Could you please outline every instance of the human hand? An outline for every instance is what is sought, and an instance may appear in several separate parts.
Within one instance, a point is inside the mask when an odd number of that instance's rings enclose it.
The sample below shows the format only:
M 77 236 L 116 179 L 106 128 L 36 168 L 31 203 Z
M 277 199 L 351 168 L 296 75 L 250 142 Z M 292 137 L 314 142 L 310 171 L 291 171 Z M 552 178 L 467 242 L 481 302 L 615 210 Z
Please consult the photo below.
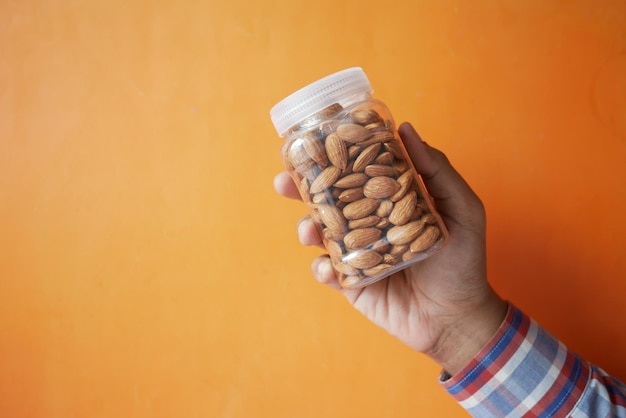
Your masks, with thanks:
M 358 290 L 347 290 L 340 287 L 327 255 L 318 256 L 312 263 L 313 276 L 319 281 L 341 291 L 353 306 L 373 322 L 412 348 L 429 356 L 451 374 L 457 373 L 486 344 L 496 331 L 506 314 L 507 305 L 491 288 L 486 279 L 485 212 L 481 201 L 451 165 L 443 153 L 423 142 L 410 124 L 404 122 L 398 131 L 417 171 L 421 176 L 450 234 L 448 244 L 433 255 L 387 278 Z M 305 245 L 321 245 L 322 240 L 311 219 L 307 216 L 298 223 L 299 240 Z M 276 175 L 274 183 L 277 192 L 286 197 L 300 199 L 298 191 L 287 171 Z

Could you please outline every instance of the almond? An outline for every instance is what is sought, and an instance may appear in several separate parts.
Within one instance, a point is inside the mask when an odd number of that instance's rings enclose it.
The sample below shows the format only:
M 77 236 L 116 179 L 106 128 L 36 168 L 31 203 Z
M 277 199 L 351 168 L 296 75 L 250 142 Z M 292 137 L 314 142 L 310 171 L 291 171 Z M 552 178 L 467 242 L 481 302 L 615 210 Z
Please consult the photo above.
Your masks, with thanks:
M 409 245 L 403 244 L 401 245 L 395 245 L 390 249 L 389 254 L 400 257 L 403 253 L 409 250 Z
M 324 228 L 322 232 L 323 236 L 328 240 L 335 241 L 342 241 L 346 235 L 345 232 L 337 232 L 333 231 L 328 228 Z
M 340 260 L 343 252 L 341 246 L 335 241 L 331 240 L 327 240 L 325 243 L 326 249 L 327 249 L 332 260 Z
M 364 248 L 376 241 L 381 237 L 381 231 L 376 228 L 364 228 L 360 229 L 355 229 L 346 234 L 343 241 L 347 249 L 353 249 Z
M 338 178 L 341 174 L 341 170 L 334 166 L 329 166 L 322 171 L 315 179 L 312 183 L 310 187 L 310 193 L 315 194 L 324 191 L 333 185 Z
M 311 197 L 309 191 L 309 185 L 308 180 L 304 177 L 300 180 L 299 187 L 299 191 L 304 203 L 310 204 L 312 201 L 311 202 Z
M 397 178 L 397 182 L 400 184 L 400 188 L 390 197 L 391 202 L 396 202 L 403 198 L 413 183 L 413 174 L 412 170 L 407 170 Z
M 383 176 L 377 176 L 379 177 L 374 177 L 367 181 L 364 186 L 364 192 L 365 196 L 370 198 L 379 199 L 385 198 L 395 194 L 399 190 L 401 186 L 399 182 L 391 178 Z
M 344 261 L 351 266 L 358 269 L 366 269 L 371 268 L 378 264 L 382 261 L 382 255 L 375 251 L 371 250 L 356 250 L 344 257 Z
M 374 122 L 369 124 L 365 126 L 365 128 L 372 132 L 383 130 L 387 130 L 385 129 L 387 128 L 384 122 L 380 121 L 381 122 Z
M 438 227 L 431 225 L 426 227 L 422 233 L 410 244 L 410 251 L 416 253 L 423 252 L 429 248 L 438 240 L 440 235 L 440 231 Z
M 389 217 L 390 222 L 395 225 L 403 225 L 408 222 L 415 211 L 417 203 L 417 196 L 414 190 L 406 195 L 396 203 Z
M 347 222 L 341 210 L 331 205 L 318 205 L 318 212 L 322 223 L 326 225 L 331 231 L 340 233 L 345 231 L 347 224 Z
M 302 138 L 304 148 L 310 157 L 321 167 L 325 167 L 328 163 L 328 159 L 326 151 L 324 146 L 319 138 L 313 133 L 309 133 Z
M 414 221 L 404 225 L 396 226 L 390 228 L 386 235 L 389 242 L 394 245 L 398 245 L 407 244 L 411 242 L 417 238 L 424 229 L 424 223 L 420 221 Z
M 397 168 L 398 172 L 403 173 L 409 169 L 411 168 L 405 159 L 398 158 L 392 163 L 392 167 Z
M 369 277 L 375 276 L 382 273 L 386 270 L 392 267 L 391 265 L 387 264 L 379 264 L 371 268 L 363 270 L 363 274 L 364 274 Z
M 419 253 L 415 253 L 409 250 L 402 254 L 402 261 L 406 262 L 414 258 L 419 255 L 420 255 Z M 420 258 L 424 258 L 423 254 Z
M 339 262 L 338 262 L 333 265 L 335 269 L 336 270 L 341 273 L 345 275 L 357 275 L 359 272 L 359 270 L 345 263 Z
M 333 165 L 341 169 L 345 169 L 347 165 L 348 159 L 348 153 L 347 148 L 345 142 L 338 137 L 336 133 L 333 133 L 327 136 L 325 144 L 326 153 L 328 158 Z
M 385 130 L 374 132 L 370 138 L 364 141 L 359 144 L 363 146 L 369 145 L 375 143 L 388 143 L 391 141 L 395 141 L 395 137 L 392 132 Z
M 391 201 L 386 199 L 386 200 L 381 201 L 379 206 L 376 212 L 376 215 L 382 218 L 382 217 L 386 217 L 390 214 L 393 209 L 394 205 Z
M 358 187 L 354 188 L 348 189 L 342 191 L 338 196 L 338 200 L 343 202 L 347 202 L 348 203 L 353 202 L 364 197 L 363 191 L 363 187 Z
M 356 289 L 360 287 L 360 283 L 362 282 L 362 276 L 358 275 L 347 275 L 342 279 L 340 280 L 341 286 L 346 289 Z
M 354 229 L 371 227 L 376 225 L 380 222 L 380 218 L 374 215 L 370 215 L 363 218 L 348 221 L 348 229 Z
M 382 118 L 378 114 L 376 111 L 370 108 L 361 108 L 363 109 L 358 109 L 351 112 L 350 116 L 353 121 L 361 125 L 366 125 L 377 122 L 382 122 Z
M 420 211 L 425 213 L 431 211 L 431 207 L 421 194 L 420 195 L 420 199 L 417 205 L 417 206 L 420 210 Z
M 288 153 L 290 164 L 290 166 L 297 170 L 305 170 L 313 166 L 315 163 L 304 148 L 302 139 L 299 139 L 294 142 L 290 148 Z
M 394 265 L 398 263 L 401 259 L 401 256 L 399 255 L 393 255 L 388 253 L 383 255 L 383 263 Z
M 423 213 L 419 207 L 419 204 L 418 204 L 412 214 L 409 221 L 414 221 L 422 219 Z M 424 220 L 421 221 L 424 222 L 425 224 L 429 223 Z
M 382 153 L 373 161 L 377 164 L 384 165 L 390 165 L 394 162 L 394 157 L 392 153 L 388 151 L 386 151 Z
M 345 218 L 351 220 L 360 219 L 365 217 L 371 214 L 375 211 L 379 204 L 377 200 L 369 198 L 363 198 L 347 205 L 343 210 L 343 214 Z
M 348 148 L 348 159 L 351 160 L 357 157 L 361 151 L 362 147 L 359 145 L 353 145 Z
M 391 224 L 388 218 L 389 217 L 382 217 L 378 224 L 376 224 L 376 227 L 382 230 L 390 226 Z
M 353 173 L 353 167 L 354 161 L 349 161 L 345 169 L 342 170 L 342 174 L 341 177 L 344 177 L 348 175 Z
M 357 124 L 348 123 L 337 126 L 336 134 L 343 140 L 350 143 L 358 143 L 363 141 L 369 138 L 372 134 L 367 129 L 362 126 Z
M 393 132 L 389 130 L 384 130 L 386 131 L 379 131 L 374 133 L 371 138 L 372 140 L 376 140 L 382 143 L 387 143 L 392 141 L 396 141 L 396 138 Z
M 382 144 L 376 143 L 369 146 L 362 151 L 357 157 L 354 162 L 353 169 L 354 172 L 360 172 L 364 170 L 368 164 L 374 161 L 380 150 Z
M 385 148 L 393 154 L 396 158 L 404 160 L 405 159 L 404 152 L 403 148 L 402 147 L 399 143 L 395 141 L 392 141 L 385 144 Z
M 368 176 L 363 173 L 353 173 L 345 176 L 336 181 L 333 185 L 336 187 L 344 189 L 354 188 L 362 185 L 368 180 Z
M 321 193 L 314 194 L 312 199 L 312 203 L 317 204 L 328 203 L 331 199 L 332 195 L 331 197 L 329 193 L 319 192 Z
M 318 116 L 323 119 L 328 119 L 343 110 L 343 108 L 340 103 L 335 103 L 323 109 L 319 112 L 318 112 L 314 115 Z
M 386 165 L 371 164 L 366 167 L 364 171 L 368 176 L 373 177 L 381 176 L 392 177 L 397 177 L 399 173 L 398 170 L 393 167 Z
M 331 134 L 335 132 L 341 121 L 336 119 L 329 119 L 329 120 L 322 123 L 319 127 L 318 132 L 320 136 L 324 138 Z
M 343 108 L 339 103 L 335 103 L 306 118 L 297 124 L 296 130 L 299 130 L 309 128 L 325 120 L 326 120 L 340 112 Z
M 386 239 L 381 239 L 371 244 L 371 249 L 372 249 L 384 255 L 384 254 L 388 252 L 391 247 L 391 246 Z
M 422 218 L 422 222 L 423 222 L 426 224 L 432 225 L 437 223 L 437 220 L 435 216 L 431 213 L 426 213 Z

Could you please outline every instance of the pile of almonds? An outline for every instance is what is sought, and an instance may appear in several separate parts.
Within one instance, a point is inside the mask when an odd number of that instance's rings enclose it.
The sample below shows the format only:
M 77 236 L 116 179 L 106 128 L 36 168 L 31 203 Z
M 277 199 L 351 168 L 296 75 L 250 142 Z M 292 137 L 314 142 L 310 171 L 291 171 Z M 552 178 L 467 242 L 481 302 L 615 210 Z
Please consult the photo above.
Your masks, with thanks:
M 443 244 L 444 234 L 402 148 L 391 121 L 385 121 L 373 107 L 360 107 L 349 112 L 334 104 L 302 122 L 296 127 L 283 148 L 283 160 L 299 188 L 302 198 L 311 210 L 312 217 L 320 229 L 326 246 L 343 288 L 358 288 L 405 266 L 407 262 L 425 257 L 425 253 Z

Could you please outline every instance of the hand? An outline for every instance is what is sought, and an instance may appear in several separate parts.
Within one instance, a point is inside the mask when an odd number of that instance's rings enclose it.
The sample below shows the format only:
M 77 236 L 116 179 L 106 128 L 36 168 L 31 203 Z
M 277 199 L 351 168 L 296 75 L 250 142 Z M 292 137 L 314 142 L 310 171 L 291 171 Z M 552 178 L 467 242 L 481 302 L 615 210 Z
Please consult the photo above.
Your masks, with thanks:
M 475 356 L 494 334 L 505 316 L 507 305 L 491 288 L 486 279 L 485 212 L 481 201 L 451 165 L 443 153 L 424 143 L 409 123 L 399 126 L 399 134 L 418 172 L 421 176 L 450 234 L 448 244 L 432 256 L 387 278 L 359 290 L 345 290 L 339 286 L 327 254 L 316 258 L 312 265 L 313 274 L 318 281 L 341 291 L 353 306 L 373 322 L 412 348 L 429 356 L 441 365 L 449 374 L 454 374 Z M 304 245 L 321 245 L 321 239 L 310 217 L 305 217 L 298 225 L 298 236 Z M 287 172 L 276 175 L 274 183 L 276 191 L 285 197 L 300 198 L 297 189 Z

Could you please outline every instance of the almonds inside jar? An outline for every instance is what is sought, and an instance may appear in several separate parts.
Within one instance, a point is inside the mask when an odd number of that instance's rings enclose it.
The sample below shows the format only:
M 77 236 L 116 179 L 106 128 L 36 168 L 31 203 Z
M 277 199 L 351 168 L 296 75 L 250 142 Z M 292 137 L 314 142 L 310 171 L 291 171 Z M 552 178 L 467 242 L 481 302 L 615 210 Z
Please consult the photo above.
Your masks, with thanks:
M 336 271 L 340 284 L 345 288 L 359 288 L 405 267 L 410 263 L 424 258 L 445 243 L 447 234 L 409 160 L 391 119 L 383 117 L 376 107 L 376 101 L 345 110 L 337 102 L 308 118 L 307 129 L 297 130 L 283 149 L 283 160 L 299 188 L 303 200 L 310 208 Z

